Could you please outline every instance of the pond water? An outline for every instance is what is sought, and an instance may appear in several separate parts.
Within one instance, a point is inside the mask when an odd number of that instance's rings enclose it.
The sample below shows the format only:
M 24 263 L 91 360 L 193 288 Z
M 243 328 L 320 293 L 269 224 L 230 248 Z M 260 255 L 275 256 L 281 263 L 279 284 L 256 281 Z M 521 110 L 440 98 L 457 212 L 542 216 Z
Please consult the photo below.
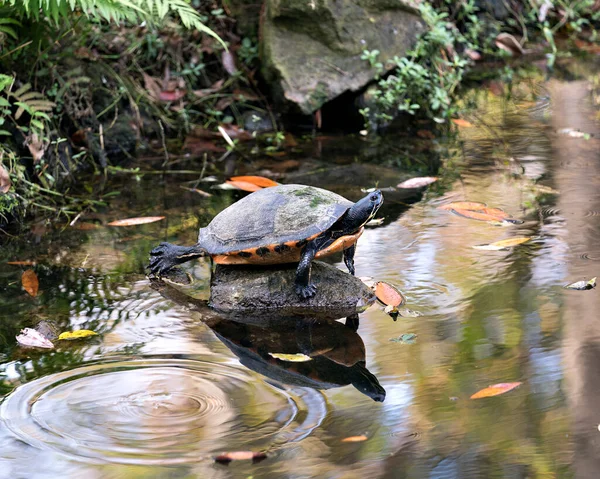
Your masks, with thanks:
M 318 185 L 356 200 L 374 185 L 384 188 L 383 224 L 368 228 L 359 241 L 356 256 L 357 276 L 389 281 L 399 287 L 418 316 L 393 319 L 375 304 L 361 314 L 358 331 L 341 323 L 315 318 L 305 322 L 227 320 L 201 307 L 209 296 L 210 262 L 200 259 L 184 267 L 196 280 L 173 297 L 150 285 L 143 272 L 149 250 L 162 240 L 193 245 L 199 228 L 244 193 L 210 189 L 211 183 L 197 182 L 199 175 L 175 170 L 202 170 L 202 160 L 174 159 L 165 175 L 143 174 L 153 160 L 139 159 L 140 174 L 118 174 L 105 189 L 120 192 L 108 210 L 84 214 L 75 224 L 36 222 L 19 238 L 3 236 L 0 260 L 0 478 L 300 477 L 387 478 L 497 478 L 598 477 L 600 471 L 600 301 L 597 289 L 579 292 L 562 288 L 567 283 L 592 278 L 600 273 L 600 129 L 587 65 L 568 65 L 568 80 L 523 81 L 514 85 L 510 95 L 500 94 L 496 84 L 468 93 L 464 102 L 478 105 L 466 118 L 474 124 L 446 142 L 391 134 L 377 142 L 351 137 L 323 137 L 303 142 L 285 157 L 230 158 L 206 168 L 206 175 L 265 174 L 285 182 Z M 39 327 L 40 321 L 57 332 L 89 328 L 99 335 L 76 341 L 55 341 L 55 350 L 18 348 L 15 337 L 23 327 Z M 466 199 L 501 208 L 524 223 L 500 226 L 452 214 L 439 206 Z M 266 451 L 266 460 L 215 464 L 213 457 L 223 451 Z M 441 179 L 426 190 L 389 190 L 407 177 L 438 174 Z M 521 381 L 521 386 L 500 396 L 474 400 L 469 396 L 490 384 Z M 105 225 L 113 219 L 165 214 L 165 221 L 122 229 Z M 477 250 L 471 246 L 515 237 L 531 237 L 530 242 L 502 251 Z M 302 363 L 283 362 L 267 354 L 309 351 L 314 360 Z M 35 298 L 22 290 L 21 275 L 32 268 L 40 281 Z M 182 291 L 201 306 L 192 307 L 180 298 Z M 591 134 L 590 139 L 566 132 L 566 127 Z M 405 343 L 394 340 L 409 332 L 417 336 Z M 181 186 L 211 191 L 208 198 Z M 367 436 L 362 442 L 342 442 L 351 436 Z M 341 257 L 328 262 L 344 269 Z M 6 264 L 27 259 L 36 265 Z

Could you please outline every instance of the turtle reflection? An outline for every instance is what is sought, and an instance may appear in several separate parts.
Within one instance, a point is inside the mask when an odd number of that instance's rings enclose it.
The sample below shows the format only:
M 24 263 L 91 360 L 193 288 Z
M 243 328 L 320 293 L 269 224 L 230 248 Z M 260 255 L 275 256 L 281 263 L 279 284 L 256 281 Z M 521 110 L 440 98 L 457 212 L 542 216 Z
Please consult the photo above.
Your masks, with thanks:
M 379 402 L 384 401 L 386 393 L 376 377 L 366 367 L 366 355 L 364 343 L 358 332 L 358 313 L 348 317 L 344 323 L 316 316 L 278 317 L 268 314 L 247 316 L 243 319 L 237 315 L 233 321 L 223 314 L 210 309 L 205 301 L 193 298 L 161 281 L 152 281 L 152 286 L 164 297 L 188 309 L 201 313 L 201 319 L 238 358 L 243 365 L 272 380 L 290 385 L 320 389 L 328 389 L 351 384 L 362 393 Z M 312 359 L 305 362 L 289 362 L 274 357 L 268 353 L 289 354 L 304 354 Z

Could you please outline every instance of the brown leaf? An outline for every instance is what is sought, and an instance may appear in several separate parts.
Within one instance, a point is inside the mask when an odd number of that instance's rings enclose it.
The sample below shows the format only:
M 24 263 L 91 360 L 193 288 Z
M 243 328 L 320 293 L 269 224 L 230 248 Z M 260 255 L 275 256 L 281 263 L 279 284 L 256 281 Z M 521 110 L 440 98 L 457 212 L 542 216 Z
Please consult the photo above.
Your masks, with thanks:
M 508 33 L 501 33 L 496 36 L 495 43 L 497 47 L 504 50 L 508 52 L 514 56 L 518 56 L 523 55 L 524 51 L 521 45 L 514 36 Z
M 46 338 L 39 332 L 34 329 L 30 328 L 26 328 L 21 330 L 21 334 L 17 335 L 16 338 L 17 342 L 23 346 L 30 347 L 35 347 L 49 349 L 53 349 L 54 347 L 53 343 Z
M 467 48 L 466 50 L 465 48 L 465 53 L 470 59 L 474 61 L 478 61 L 481 60 L 482 56 L 479 52 L 472 49 Z
M 362 442 L 367 440 L 369 438 L 368 437 L 364 435 L 361 435 L 357 436 L 353 436 L 347 437 L 341 440 L 341 442 Z
M 0 163 L 0 193 L 4 194 L 8 192 L 10 189 L 12 184 L 10 178 L 9 174 L 6 168 Z
M 95 224 L 96 223 L 82 222 L 78 222 L 71 226 L 74 229 L 82 231 L 89 231 L 94 230 L 99 228 L 99 225 Z
M 469 122 L 463 119 L 458 118 L 450 120 L 459 127 L 463 127 L 467 128 L 472 127 L 474 126 Z
M 31 133 L 27 138 L 25 142 L 33 158 L 34 164 L 36 164 L 42 159 L 44 154 L 46 150 L 49 145 L 49 141 L 39 136 L 35 133 Z
M 153 77 L 145 73 L 142 73 L 143 78 L 144 82 L 144 87 L 151 98 L 155 100 L 159 100 L 161 91 L 162 90 L 160 86 L 160 80 Z
M 164 219 L 164 216 L 156 216 L 152 217 L 137 217 L 118 220 L 113 221 L 107 224 L 110 226 L 120 226 L 118 227 L 127 226 L 132 226 L 146 224 L 156 222 Z
M 406 189 L 419 188 L 426 186 L 433 183 L 439 179 L 436 177 L 416 177 L 405 181 L 397 185 L 398 188 Z
M 450 211 L 456 215 L 471 219 L 482 221 L 501 222 L 507 218 L 485 213 L 481 211 L 463 209 L 455 208 Z
M 33 297 L 37 296 L 39 288 L 39 282 L 38 278 L 36 274 L 33 270 L 30 269 L 23 272 L 21 279 L 22 286 L 29 295 Z
M 171 102 L 176 101 L 184 97 L 186 93 L 184 92 L 186 91 L 179 90 L 176 90 L 172 91 L 160 91 L 159 94 L 159 100 L 166 102 Z
M 226 151 L 222 146 L 218 145 L 213 141 L 197 137 L 192 137 L 188 136 L 184 142 L 183 149 L 188 152 L 195 155 L 199 155 L 205 152 L 213 152 L 218 153 Z
M 268 178 L 260 176 L 237 176 L 235 177 L 231 177 L 230 180 L 235 181 L 240 181 L 250 183 L 264 188 L 278 186 L 278 183 Z
M 230 76 L 234 76 L 238 71 L 236 66 L 235 57 L 231 50 L 223 50 L 221 58 L 222 64 L 224 68 Z
M 37 263 L 33 261 L 27 260 L 23 261 L 11 261 L 6 263 L 6 264 L 11 265 L 30 266 L 35 266 Z
M 503 394 L 517 387 L 523 383 L 519 382 L 513 382 L 511 383 L 501 383 L 490 386 L 479 391 L 471 396 L 470 399 L 477 399 L 482 398 L 491 397 Z
M 418 130 L 416 133 L 418 137 L 429 139 L 435 139 L 435 135 L 430 131 L 421 129 L 423 130 Z
M 219 455 L 214 458 L 215 462 L 223 464 L 228 464 L 232 461 L 243 460 L 252 460 L 253 463 L 257 463 L 267 458 L 266 454 L 262 452 L 242 451 L 237 451 L 233 452 L 226 452 Z
M 392 306 L 396 307 L 401 305 L 405 303 L 406 301 L 403 295 L 397 288 L 386 282 L 380 281 L 375 284 L 375 294 L 378 300 L 382 303 L 388 306 Z
M 234 187 L 240 190 L 248 192 L 254 192 L 259 190 L 263 188 L 262 187 L 255 184 L 244 181 L 237 181 L 227 180 L 225 183 Z

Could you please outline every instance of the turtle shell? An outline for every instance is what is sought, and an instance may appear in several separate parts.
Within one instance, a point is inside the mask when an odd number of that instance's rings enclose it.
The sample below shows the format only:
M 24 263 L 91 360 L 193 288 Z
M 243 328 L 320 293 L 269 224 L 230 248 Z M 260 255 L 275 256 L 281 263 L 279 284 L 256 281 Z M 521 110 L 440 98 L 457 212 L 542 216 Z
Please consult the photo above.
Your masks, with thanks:
M 248 250 L 258 251 L 262 248 L 299 248 L 309 240 L 327 230 L 354 204 L 340 195 L 316 187 L 300 185 L 282 185 L 276 187 L 266 188 L 253 193 L 230 206 L 217 215 L 207 227 L 200 229 L 198 243 L 212 255 L 227 255 L 237 252 Z

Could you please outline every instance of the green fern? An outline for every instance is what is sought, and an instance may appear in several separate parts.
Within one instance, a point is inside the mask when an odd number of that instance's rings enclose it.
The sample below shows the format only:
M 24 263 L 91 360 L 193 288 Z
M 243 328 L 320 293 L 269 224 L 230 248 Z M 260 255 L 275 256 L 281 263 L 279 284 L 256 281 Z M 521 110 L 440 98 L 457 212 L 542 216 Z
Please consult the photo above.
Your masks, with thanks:
M 222 39 L 212 30 L 202 23 L 201 18 L 196 10 L 185 0 L 0 0 L 0 6 L 8 5 L 19 14 L 36 20 L 40 20 L 40 15 L 50 17 L 57 25 L 61 18 L 67 18 L 72 12 L 79 11 L 89 18 L 97 18 L 116 23 L 123 21 L 134 22 L 158 20 L 163 20 L 168 14 L 173 13 L 179 16 L 183 25 L 187 28 L 194 28 L 207 34 L 218 40 L 224 48 L 227 48 Z M 15 30 L 0 21 L 0 31 L 12 36 Z

